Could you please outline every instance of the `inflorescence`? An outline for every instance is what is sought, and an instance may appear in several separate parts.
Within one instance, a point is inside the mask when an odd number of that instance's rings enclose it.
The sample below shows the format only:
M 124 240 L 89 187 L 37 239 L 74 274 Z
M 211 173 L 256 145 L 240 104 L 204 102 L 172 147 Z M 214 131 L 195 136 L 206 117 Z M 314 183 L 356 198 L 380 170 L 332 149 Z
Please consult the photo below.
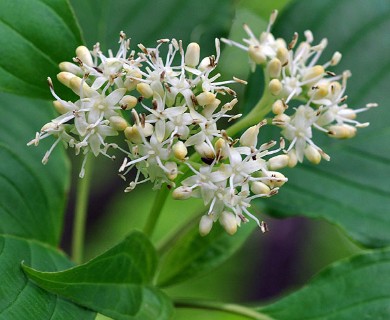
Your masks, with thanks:
M 352 138 L 357 128 L 369 125 L 355 120 L 356 114 L 377 105 L 371 103 L 364 108 L 353 110 L 347 106 L 345 92 L 349 71 L 337 75 L 326 69 L 340 62 L 341 54 L 336 51 L 329 62 L 319 65 L 318 61 L 327 43 L 326 38 L 314 46 L 311 31 L 305 31 L 306 40 L 297 45 L 298 35 L 288 44 L 282 39 L 275 39 L 270 30 L 278 12 L 274 11 L 267 29 L 257 39 L 247 25 L 243 26 L 249 37 L 244 40 L 245 45 L 226 39 L 221 41 L 247 51 L 252 69 L 259 65 L 263 66 L 268 86 L 265 91 L 274 101 L 267 107 L 274 115 L 271 123 L 281 128 L 281 138 L 263 143 L 258 142 L 259 131 L 268 121 L 259 118 L 237 138 L 230 137 L 220 124 L 238 120 L 242 115 L 232 112 L 238 101 L 235 92 L 228 85 L 247 82 L 236 78 L 219 82 L 221 74 L 215 72 L 220 58 L 220 41 L 215 39 L 216 54 L 200 59 L 200 45 L 191 42 L 184 51 L 182 41 L 164 39 L 158 40 L 154 49 L 138 44 L 139 51 L 130 50 L 130 41 L 121 31 L 118 51 L 115 56 L 110 50 L 106 57 L 97 42 L 92 51 L 83 46 L 78 47 L 73 62 L 62 62 L 57 79 L 77 95 L 77 101 L 65 101 L 55 93 L 52 81 L 48 79 L 50 90 L 55 99 L 54 106 L 61 115 L 44 125 L 29 144 L 38 145 L 39 141 L 52 135 L 57 139 L 41 161 L 46 164 L 54 147 L 60 142 L 84 156 L 80 177 L 84 176 L 86 159 L 90 153 L 114 158 L 109 152 L 111 148 L 121 150 L 125 157 L 118 174 L 125 179 L 132 172 L 131 182 L 124 191 L 129 192 L 142 183 L 150 181 L 157 190 L 164 184 L 173 189 L 173 199 L 201 198 L 208 210 L 201 218 L 199 228 L 202 235 L 208 234 L 217 219 L 229 234 L 234 234 L 241 222 L 247 222 L 249 217 L 257 222 L 263 232 L 267 230 L 266 224 L 255 217 L 249 210 L 253 199 L 274 196 L 287 179 L 279 170 L 287 166 L 293 167 L 305 157 L 315 165 L 323 158 L 329 161 L 329 156 L 313 142 L 312 128 L 317 129 L 334 138 Z M 124 148 L 107 141 L 122 132 L 129 147 Z M 288 108 L 289 101 L 298 100 L 303 103 L 297 108 Z

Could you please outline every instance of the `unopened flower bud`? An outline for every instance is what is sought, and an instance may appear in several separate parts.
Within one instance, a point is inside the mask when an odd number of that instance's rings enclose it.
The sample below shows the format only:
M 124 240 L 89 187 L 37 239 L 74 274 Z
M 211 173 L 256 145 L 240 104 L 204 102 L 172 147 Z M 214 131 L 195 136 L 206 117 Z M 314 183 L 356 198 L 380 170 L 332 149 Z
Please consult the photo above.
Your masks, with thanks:
M 67 107 L 63 105 L 60 101 L 56 100 L 54 102 L 53 100 L 53 105 L 58 113 L 62 114 L 66 114 L 65 113 L 70 111 Z
M 195 149 L 198 154 L 203 158 L 208 159 L 214 159 L 215 156 L 214 151 L 206 142 L 203 142 L 200 144 L 195 145 Z
M 283 127 L 284 126 L 290 121 L 290 117 L 284 113 L 283 113 L 275 116 L 272 121 L 272 124 Z
M 119 116 L 113 116 L 109 118 L 110 124 L 111 127 L 115 130 L 119 131 L 123 131 L 128 127 L 128 123 L 127 122 L 123 117 Z
M 130 110 L 134 108 L 137 104 L 138 103 L 138 99 L 135 97 L 131 95 L 125 95 L 120 101 L 119 103 L 122 109 L 125 110 Z
M 69 86 L 71 90 L 72 89 L 73 92 L 80 96 L 89 97 L 91 96 L 96 92 L 82 79 L 78 77 L 74 76 L 71 80 L 70 78 Z
M 319 164 L 322 158 L 320 153 L 317 149 L 310 145 L 309 145 L 305 148 L 304 153 L 305 157 L 312 163 L 315 164 Z
M 174 156 L 178 159 L 180 160 L 184 160 L 188 152 L 187 148 L 183 142 L 181 141 L 179 141 L 175 143 L 172 148 Z
M 240 144 L 241 146 L 254 147 L 257 145 L 258 136 L 260 127 L 261 125 L 258 124 L 250 127 L 241 135 L 240 140 Z
M 219 159 L 228 157 L 225 150 L 226 143 L 225 139 L 221 138 L 219 138 L 215 143 L 215 147 L 216 153 L 219 158 Z
M 207 118 L 211 118 L 215 110 L 217 109 L 221 102 L 222 101 L 216 98 L 212 101 L 212 103 L 205 105 L 202 111 L 202 114 Z
M 43 132 L 47 132 L 52 130 L 56 130 L 57 128 L 57 124 L 56 124 L 52 122 L 49 122 L 47 123 L 42 127 L 40 131 Z
M 168 179 L 172 180 L 176 179 L 177 175 L 178 175 L 178 171 L 177 164 L 174 162 L 166 162 L 165 165 L 166 169 L 170 170 L 169 171 L 167 174 Z
M 199 223 L 199 232 L 201 236 L 206 236 L 211 231 L 213 224 L 213 219 L 208 215 L 203 215 Z
M 272 78 L 278 78 L 280 77 L 282 65 L 279 59 L 275 58 L 273 58 L 273 59 L 269 61 L 267 68 L 269 76 Z
M 324 67 L 320 65 L 316 65 L 312 67 L 307 69 L 303 77 L 302 81 L 318 81 L 325 73 Z
M 272 95 L 276 96 L 280 94 L 283 88 L 282 83 L 277 79 L 272 79 L 269 83 L 269 89 Z
M 285 102 L 284 104 L 282 100 L 277 100 L 273 103 L 272 108 L 272 112 L 277 115 L 284 113 L 285 109 L 286 111 L 286 107 Z
M 84 46 L 80 46 L 76 48 L 76 54 L 79 59 L 85 64 L 89 66 L 93 66 L 93 60 L 90 52 L 88 48 Z
M 143 83 L 138 83 L 136 86 L 137 91 L 145 98 L 151 98 L 153 95 L 153 91 L 149 84 L 145 83 L 141 82 Z
M 75 77 L 77 77 L 73 73 L 65 71 L 63 71 L 57 74 L 57 76 L 58 81 L 59 81 L 64 85 L 70 88 L 70 80 Z
M 278 170 L 287 166 L 289 161 L 289 159 L 288 155 L 283 154 L 281 155 L 275 156 L 269 159 L 268 162 L 268 168 L 271 170 Z
M 201 93 L 196 96 L 196 99 L 199 105 L 202 106 L 208 105 L 213 103 L 213 102 L 216 98 L 215 99 L 215 94 L 206 91 Z
M 173 191 L 172 194 L 173 199 L 178 200 L 185 200 L 190 198 L 192 194 L 192 189 L 188 187 L 184 186 L 180 186 Z
M 124 130 L 124 134 L 127 140 L 128 140 L 134 143 L 142 143 L 142 138 L 138 130 L 137 126 L 133 125 L 134 126 L 129 126 Z
M 141 75 L 140 71 L 131 69 L 129 71 L 125 64 L 124 66 L 123 66 L 123 67 L 127 73 L 125 82 L 124 83 L 125 88 L 129 91 L 131 91 L 135 89 L 138 83 L 140 83 L 140 81 L 138 79 L 142 79 L 142 73 Z M 133 79 L 136 78 L 138 78 L 137 79 Z
M 212 64 L 209 57 L 206 57 L 202 59 L 198 67 L 199 70 L 203 72 L 203 71 L 207 70 L 212 67 Z
M 267 60 L 266 56 L 261 48 L 262 47 L 250 45 L 248 50 L 249 58 L 257 64 L 262 64 L 266 62 Z
M 288 167 L 292 168 L 296 166 L 298 162 L 298 161 L 295 150 L 293 148 L 292 150 L 288 152 L 289 159 L 288 163 Z
M 282 46 L 277 49 L 276 56 L 278 58 L 282 65 L 283 67 L 288 61 L 288 51 L 286 47 Z
M 153 81 L 150 85 L 151 88 L 154 94 L 156 94 L 156 93 L 162 97 L 164 96 L 164 89 L 160 81 Z
M 275 171 L 268 171 L 266 176 L 270 178 L 264 181 L 264 183 L 265 183 L 272 189 L 276 187 L 281 187 L 287 180 L 287 179 L 282 173 Z
M 187 47 L 187 49 L 185 55 L 185 64 L 190 67 L 195 67 L 199 64 L 200 56 L 200 47 L 198 43 L 194 42 L 191 42 Z
M 270 193 L 271 189 L 264 183 L 260 181 L 253 181 L 251 184 L 251 190 L 255 195 L 264 194 L 268 195 Z
M 231 213 L 233 212 L 223 211 L 220 216 L 219 219 L 220 223 L 228 234 L 232 235 L 236 233 L 237 229 L 237 220 L 235 214 Z
M 325 98 L 328 94 L 329 92 L 329 83 L 327 82 L 323 83 L 320 83 L 318 84 L 309 91 L 309 94 L 314 100 L 321 99 Z
M 84 74 L 83 73 L 82 69 L 78 66 L 70 62 L 61 62 L 59 65 L 60 70 L 61 70 L 65 72 L 69 72 L 75 75 L 76 75 L 80 76 Z
M 345 124 L 341 125 L 334 125 L 329 127 L 328 130 L 329 130 L 328 133 L 330 137 L 341 139 L 346 139 L 354 137 L 356 134 L 356 128 L 353 126 Z

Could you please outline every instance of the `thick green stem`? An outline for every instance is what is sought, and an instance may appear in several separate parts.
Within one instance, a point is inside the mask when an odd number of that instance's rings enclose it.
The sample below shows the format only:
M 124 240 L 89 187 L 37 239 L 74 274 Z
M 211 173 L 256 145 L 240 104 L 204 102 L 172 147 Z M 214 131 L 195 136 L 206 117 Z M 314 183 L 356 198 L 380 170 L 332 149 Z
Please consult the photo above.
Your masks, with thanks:
M 234 136 L 242 130 L 245 129 L 262 121 L 271 110 L 272 106 L 272 102 L 274 101 L 274 98 L 266 88 L 262 97 L 250 112 L 245 116 L 231 126 L 227 130 L 227 134 L 230 136 Z M 268 83 L 266 78 L 266 83 Z
M 91 172 L 90 159 L 87 159 L 85 166 L 85 175 L 82 179 L 78 179 L 78 182 L 76 190 L 76 196 L 75 215 L 73 224 L 72 245 L 72 260 L 77 264 L 83 263 L 84 251 L 85 229 L 87 214 L 88 201 L 89 197 L 90 185 Z
M 148 236 L 151 237 L 154 231 L 157 224 L 158 219 L 162 211 L 164 205 L 168 197 L 169 192 L 168 188 L 164 186 L 163 188 L 159 190 L 157 194 L 150 212 L 149 213 L 144 229 L 144 233 Z
M 248 319 L 261 320 L 273 320 L 273 318 L 249 308 L 243 306 L 232 304 L 227 304 L 218 302 L 206 301 L 183 299 L 178 299 L 173 301 L 176 308 L 189 308 L 196 309 L 213 310 L 226 312 L 235 314 L 247 317 Z

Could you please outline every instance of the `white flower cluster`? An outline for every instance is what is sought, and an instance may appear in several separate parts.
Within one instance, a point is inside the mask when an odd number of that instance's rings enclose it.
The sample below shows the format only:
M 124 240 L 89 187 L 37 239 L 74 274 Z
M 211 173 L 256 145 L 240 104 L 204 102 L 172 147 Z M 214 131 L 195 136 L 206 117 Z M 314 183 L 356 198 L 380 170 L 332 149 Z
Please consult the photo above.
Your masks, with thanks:
M 282 129 L 281 134 L 290 142 L 286 151 L 290 158 L 289 165 L 294 166 L 298 161 L 302 163 L 304 156 L 313 163 L 318 164 L 322 158 L 329 160 L 329 156 L 312 141 L 313 136 L 312 129 L 317 129 L 327 134 L 331 137 L 343 139 L 355 136 L 356 128 L 368 126 L 368 123 L 361 123 L 355 120 L 356 114 L 376 106 L 376 104 L 371 103 L 360 109 L 351 109 L 345 102 L 347 97 L 345 93 L 348 78 L 351 74 L 348 70 L 339 75 L 325 69 L 339 63 L 341 56 L 340 52 L 335 52 L 330 60 L 321 65 L 318 61 L 327 45 L 327 39 L 323 39 L 318 45 L 312 45 L 314 35 L 309 31 L 305 32 L 305 40 L 298 45 L 298 33 L 294 34 L 292 41 L 288 44 L 282 39 L 275 39 L 270 30 L 277 16 L 277 11 L 273 11 L 267 30 L 257 39 L 247 25 L 243 26 L 250 39 L 243 39 L 247 46 L 227 39 L 221 39 L 227 44 L 236 46 L 248 52 L 251 65 L 261 64 L 265 68 L 266 80 L 268 84 L 268 90 L 275 100 L 272 106 L 272 111 L 275 115 L 273 119 L 273 124 L 278 126 Z M 289 102 L 293 100 L 305 102 L 291 111 L 287 111 Z
M 200 222 L 200 231 L 203 236 L 210 231 L 214 222 L 218 220 L 229 234 L 233 234 L 242 221 L 246 222 L 248 217 L 253 218 L 265 232 L 267 227 L 249 212 L 250 202 L 256 198 L 273 196 L 287 179 L 276 170 L 287 165 L 289 157 L 285 154 L 274 155 L 284 149 L 284 140 L 280 140 L 280 148 L 273 148 L 277 143 L 273 141 L 258 146 L 257 138 L 260 127 L 266 123 L 262 122 L 247 129 L 239 139 L 234 140 L 221 129 L 218 122 L 222 119 L 229 121 L 239 118 L 241 114 L 229 114 L 236 103 L 235 92 L 226 85 L 246 82 L 235 78 L 227 81 L 218 81 L 220 74 L 212 74 L 220 59 L 220 42 L 216 39 L 216 55 L 200 59 L 200 46 L 191 42 L 184 51 L 181 41 L 163 39 L 152 49 L 138 44 L 140 52 L 129 51 L 130 42 L 121 31 L 119 52 L 115 55 L 110 51 L 108 57 L 101 52 L 97 43 L 91 52 L 83 46 L 77 48 L 74 63 L 64 62 L 59 65 L 62 70 L 57 77 L 60 82 L 71 89 L 78 96 L 75 102 L 62 100 L 54 91 L 53 84 L 49 78 L 50 89 L 55 99 L 54 105 L 61 115 L 42 127 L 30 144 L 38 145 L 39 141 L 52 135 L 57 139 L 42 160 L 46 163 L 52 150 L 60 141 L 85 157 L 90 153 L 96 156 L 100 154 L 113 158 L 107 153 L 109 148 L 119 148 L 126 156 L 118 171 L 125 180 L 128 173 L 135 168 L 135 176 L 125 191 L 129 192 L 139 184 L 149 181 L 157 188 L 164 184 L 173 189 L 174 199 L 202 198 L 204 203 L 209 209 Z M 107 137 L 116 135 L 122 131 L 128 145 L 128 150 L 106 141 Z M 84 175 L 84 160 L 79 177 Z M 222 95 L 229 102 L 221 103 Z

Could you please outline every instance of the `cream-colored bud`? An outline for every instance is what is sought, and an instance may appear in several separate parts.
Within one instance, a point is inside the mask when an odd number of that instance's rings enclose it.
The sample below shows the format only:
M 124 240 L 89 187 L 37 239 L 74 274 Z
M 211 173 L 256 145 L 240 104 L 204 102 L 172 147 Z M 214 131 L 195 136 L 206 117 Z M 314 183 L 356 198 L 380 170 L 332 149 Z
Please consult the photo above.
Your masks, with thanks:
M 215 147 L 216 153 L 219 159 L 227 158 L 228 156 L 228 154 L 226 154 L 225 147 L 226 147 L 226 143 L 225 139 L 221 138 L 219 138 L 215 143 Z
M 138 130 L 137 126 L 133 125 L 134 126 L 129 126 L 124 130 L 124 134 L 127 140 L 128 140 L 134 143 L 142 143 L 142 139 L 141 135 Z
M 196 98 L 197 101 L 200 106 L 203 106 L 212 104 L 216 98 L 215 94 L 214 94 L 210 92 L 205 91 L 197 95 Z
M 139 70 L 135 70 L 129 69 L 131 70 L 126 70 L 126 66 L 124 64 L 124 68 L 127 73 L 126 76 L 126 80 L 124 81 L 124 85 L 127 90 L 130 91 L 134 90 L 136 87 L 139 82 L 140 84 L 140 81 L 138 79 L 142 79 L 142 75 Z M 136 79 L 133 78 L 138 78 Z
M 323 83 L 320 83 L 316 85 L 309 91 L 309 95 L 315 99 L 315 100 L 324 98 L 328 95 L 329 91 L 329 83 L 327 82 Z
M 304 153 L 305 157 L 312 163 L 315 164 L 319 164 L 322 158 L 320 153 L 317 149 L 310 145 L 309 145 L 305 148 Z
M 172 180 L 176 179 L 177 175 L 178 175 L 178 171 L 177 164 L 174 162 L 166 162 L 165 164 L 165 168 L 168 169 L 167 175 L 168 179 Z
M 329 130 L 328 133 L 330 137 L 341 139 L 346 139 L 354 137 L 356 135 L 356 131 L 357 131 L 355 127 L 350 125 L 344 124 L 342 125 L 334 125 L 329 127 L 328 130 Z
M 188 152 L 187 148 L 183 142 L 181 141 L 177 141 L 172 147 L 173 153 L 176 158 L 180 160 L 184 160 Z
M 70 80 L 75 77 L 77 77 L 72 73 L 64 71 L 63 71 L 57 74 L 57 76 L 58 81 L 59 81 L 64 85 L 70 88 Z
M 143 133 L 145 137 L 149 137 L 153 134 L 154 130 L 154 126 L 153 125 L 149 123 L 145 123 L 142 128 L 142 133 Z
M 204 71 L 209 69 L 213 66 L 212 65 L 211 61 L 209 57 L 206 57 L 202 59 L 198 67 L 198 68 L 200 71 Z
M 276 187 L 281 187 L 287 180 L 287 179 L 282 173 L 275 171 L 268 171 L 266 176 L 270 178 L 266 180 L 264 180 L 264 184 L 265 183 L 272 189 Z
M 189 187 L 184 186 L 180 186 L 173 191 L 172 194 L 173 199 L 178 200 L 184 200 L 189 199 L 192 195 L 192 189 Z
M 280 60 L 276 58 L 272 58 L 274 59 L 270 60 L 267 66 L 268 73 L 271 78 L 278 78 L 280 77 L 282 65 Z
M 284 113 L 276 115 L 273 119 L 272 122 L 273 126 L 274 125 L 283 127 L 284 126 L 290 121 L 290 117 Z
M 276 56 L 280 61 L 282 65 L 283 66 L 287 64 L 288 62 L 288 58 L 289 54 L 287 48 L 283 46 L 284 47 L 280 47 L 277 49 Z
M 56 100 L 54 102 L 53 100 L 53 105 L 57 112 L 61 114 L 64 114 L 70 110 L 64 106 L 60 101 Z
M 318 81 L 325 73 L 324 67 L 320 65 L 316 65 L 312 67 L 307 69 L 303 77 L 303 80 L 301 81 L 309 81 L 313 80 L 314 81 Z
M 214 159 L 215 155 L 214 150 L 205 142 L 200 143 L 202 144 L 195 145 L 195 149 L 198 154 L 203 158 L 208 159 Z
M 138 83 L 136 86 L 137 91 L 145 98 L 151 98 L 153 95 L 153 91 L 149 84 L 145 83 Z
M 119 131 L 123 131 L 128 127 L 128 123 L 127 122 L 123 117 L 119 116 L 113 116 L 109 118 L 110 124 L 111 127 L 115 130 Z
M 340 61 L 342 57 L 342 54 L 340 52 L 336 51 L 333 55 L 331 60 L 330 65 L 333 66 L 337 65 Z
M 283 114 L 286 109 L 286 107 L 285 102 L 284 104 L 282 100 L 277 100 L 273 103 L 272 108 L 272 112 L 277 115 L 282 114 Z
M 185 64 L 190 67 L 195 67 L 199 64 L 200 56 L 200 47 L 198 43 L 194 42 L 191 42 L 187 47 L 187 49 L 185 55 Z
M 261 47 L 257 46 L 250 45 L 248 51 L 249 58 L 257 64 L 262 64 L 266 62 L 267 60 L 267 58 L 263 51 Z
M 237 220 L 235 214 L 231 213 L 233 212 L 223 211 L 220 216 L 219 219 L 220 223 L 228 234 L 232 235 L 236 233 L 237 229 Z
M 253 194 L 254 193 L 256 195 L 262 194 L 266 194 L 267 195 L 270 193 L 271 189 L 264 183 L 260 181 L 255 181 L 253 182 L 252 182 L 250 187 Z
M 338 96 L 342 89 L 342 85 L 338 82 L 336 81 L 334 81 L 330 83 L 330 93 L 334 96 Z
M 70 62 L 61 62 L 59 65 L 60 70 L 64 71 L 65 72 L 69 72 L 75 75 L 82 76 L 83 74 L 83 73 L 82 69 L 78 66 Z
M 84 46 L 80 46 L 76 48 L 76 54 L 79 59 L 85 64 L 89 66 L 93 66 L 93 60 L 90 52 L 88 48 Z
M 80 96 L 89 97 L 95 93 L 95 91 L 82 79 L 78 77 L 74 76 L 71 80 L 70 78 L 69 86 L 70 90 L 71 88 L 73 92 Z
M 277 79 L 272 79 L 269 83 L 269 89 L 272 95 L 276 96 L 280 94 L 283 88 L 282 83 Z
M 212 228 L 213 224 L 213 219 L 208 215 L 203 215 L 199 223 L 199 232 L 201 236 L 205 236 L 209 234 Z
M 150 85 L 151 89 L 152 89 L 154 94 L 156 94 L 156 93 L 162 97 L 164 96 L 164 89 L 160 81 L 153 81 Z
M 43 132 L 47 132 L 52 130 L 56 130 L 58 127 L 58 125 L 52 122 L 49 122 L 47 123 L 42 127 L 40 131 Z
M 212 115 L 216 109 L 217 109 L 221 102 L 222 101 L 216 98 L 211 102 L 213 103 L 204 106 L 202 112 L 203 115 L 207 118 L 211 118 Z
M 240 139 L 240 145 L 243 146 L 252 147 L 256 147 L 258 139 L 259 130 L 260 128 L 260 124 L 249 127 L 241 136 Z
M 288 167 L 292 168 L 296 166 L 298 162 L 298 161 L 295 150 L 294 149 L 288 152 L 289 159 L 288 166 Z
M 134 108 L 137 104 L 138 103 L 138 99 L 135 97 L 131 95 L 125 95 L 120 101 L 119 103 L 122 109 L 126 110 L 130 110 Z
M 288 155 L 284 154 L 280 155 L 278 155 L 273 157 L 268 160 L 268 168 L 271 170 L 278 170 L 287 166 L 289 161 L 289 159 Z

